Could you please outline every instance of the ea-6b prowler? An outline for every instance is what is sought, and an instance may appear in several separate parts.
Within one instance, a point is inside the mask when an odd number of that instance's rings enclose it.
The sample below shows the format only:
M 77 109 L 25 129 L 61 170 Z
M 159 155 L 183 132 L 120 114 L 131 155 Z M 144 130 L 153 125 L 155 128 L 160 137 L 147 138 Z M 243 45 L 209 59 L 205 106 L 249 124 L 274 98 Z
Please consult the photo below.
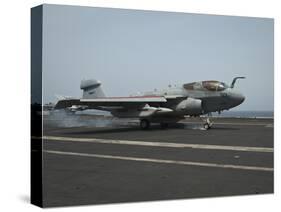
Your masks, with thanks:
M 245 77 L 235 77 L 229 87 L 226 83 L 212 80 L 188 83 L 174 87 L 170 86 L 166 89 L 156 90 L 150 92 L 146 92 L 140 95 L 125 97 L 106 97 L 101 88 L 101 82 L 97 80 L 82 80 L 80 88 L 83 90 L 83 97 L 80 99 L 65 99 L 59 100 L 54 109 L 60 109 L 75 108 L 78 110 L 94 109 L 108 111 L 114 116 L 120 118 L 140 118 L 140 127 L 143 129 L 147 129 L 150 127 L 150 123 L 160 123 L 163 128 L 167 127 L 169 123 L 174 123 L 179 121 L 187 116 L 200 116 L 206 114 L 208 115 L 204 122 L 204 128 L 208 129 L 213 125 L 208 116 L 213 112 L 221 113 L 224 110 L 228 110 L 241 104 L 245 99 L 244 95 L 233 88 L 237 79 L 242 79 Z

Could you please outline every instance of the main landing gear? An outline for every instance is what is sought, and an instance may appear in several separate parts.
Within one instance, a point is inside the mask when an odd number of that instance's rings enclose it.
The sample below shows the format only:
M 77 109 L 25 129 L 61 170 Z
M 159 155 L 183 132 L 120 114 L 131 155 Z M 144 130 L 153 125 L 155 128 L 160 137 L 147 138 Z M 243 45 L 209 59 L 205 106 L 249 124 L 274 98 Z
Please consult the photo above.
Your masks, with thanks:
M 150 128 L 150 121 L 147 119 L 141 119 L 140 122 L 140 127 L 142 130 L 146 130 Z M 168 123 L 164 122 L 160 122 L 160 125 L 161 129 L 167 129 L 169 125 Z
M 208 130 L 212 127 L 213 123 L 210 119 L 211 114 L 207 114 L 209 115 L 207 117 L 202 119 L 203 121 L 203 125 L 204 129 Z M 146 130 L 150 128 L 150 120 L 146 119 L 141 119 L 140 122 L 140 127 L 142 130 Z M 161 129 L 166 129 L 168 127 L 168 123 L 162 122 L 160 122 Z
M 145 119 L 141 119 L 140 122 L 140 128 L 144 130 L 145 130 L 149 129 L 150 125 L 150 124 L 149 120 Z

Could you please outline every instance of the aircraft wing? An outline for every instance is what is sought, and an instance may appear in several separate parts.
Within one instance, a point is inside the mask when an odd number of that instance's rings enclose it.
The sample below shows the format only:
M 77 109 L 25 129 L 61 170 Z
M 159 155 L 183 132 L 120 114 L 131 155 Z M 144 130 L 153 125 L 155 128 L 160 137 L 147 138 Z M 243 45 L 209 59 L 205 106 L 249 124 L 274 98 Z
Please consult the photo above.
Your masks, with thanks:
M 135 96 L 133 97 L 106 97 L 102 98 L 86 99 L 67 99 L 59 100 L 55 107 L 55 109 L 62 109 L 70 107 L 74 105 L 79 106 L 87 106 L 87 109 L 93 109 L 110 110 L 115 109 L 134 108 L 143 106 L 147 104 L 157 104 L 167 102 L 166 98 L 162 96 Z

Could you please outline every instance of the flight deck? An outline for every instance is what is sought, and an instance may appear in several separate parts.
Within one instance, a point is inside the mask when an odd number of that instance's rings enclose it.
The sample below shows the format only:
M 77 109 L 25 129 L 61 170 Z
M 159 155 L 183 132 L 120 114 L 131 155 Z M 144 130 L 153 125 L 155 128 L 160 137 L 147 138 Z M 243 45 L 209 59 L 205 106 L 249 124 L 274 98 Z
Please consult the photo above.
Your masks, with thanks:
M 44 120 L 43 155 L 43 171 L 44 175 L 43 182 L 44 206 L 67 206 L 81 204 L 96 204 L 176 199 L 240 195 L 273 193 L 273 119 L 221 118 L 214 118 L 214 124 L 211 130 L 204 130 L 200 121 L 191 119 L 187 119 L 166 129 L 162 129 L 157 125 L 152 125 L 150 130 L 141 130 L 136 120 L 126 123 L 105 120 L 105 125 L 99 117 L 99 125 L 90 124 L 93 120 L 93 116 L 78 116 L 87 123 L 76 127 L 73 119 L 59 126 L 57 125 L 66 121 L 49 119 L 47 115 Z

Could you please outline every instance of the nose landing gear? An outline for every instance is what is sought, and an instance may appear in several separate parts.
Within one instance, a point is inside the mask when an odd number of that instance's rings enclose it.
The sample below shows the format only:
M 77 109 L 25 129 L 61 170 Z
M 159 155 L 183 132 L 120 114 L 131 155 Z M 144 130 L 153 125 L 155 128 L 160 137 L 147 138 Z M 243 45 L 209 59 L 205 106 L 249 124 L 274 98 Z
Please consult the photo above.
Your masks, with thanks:
M 203 125 L 204 129 L 208 130 L 209 129 L 212 127 L 213 123 L 213 121 L 212 123 L 208 117 Z
M 209 113 L 207 118 L 204 120 L 203 118 L 204 123 L 203 124 L 204 129 L 208 130 L 209 129 L 212 127 L 213 123 L 210 119 L 210 115 L 211 117 L 212 115 L 213 114 Z

